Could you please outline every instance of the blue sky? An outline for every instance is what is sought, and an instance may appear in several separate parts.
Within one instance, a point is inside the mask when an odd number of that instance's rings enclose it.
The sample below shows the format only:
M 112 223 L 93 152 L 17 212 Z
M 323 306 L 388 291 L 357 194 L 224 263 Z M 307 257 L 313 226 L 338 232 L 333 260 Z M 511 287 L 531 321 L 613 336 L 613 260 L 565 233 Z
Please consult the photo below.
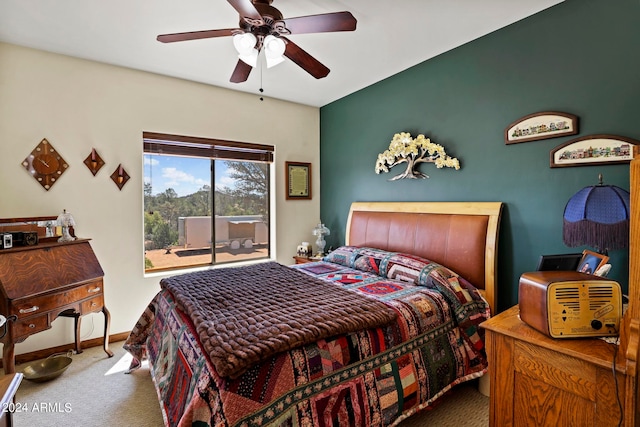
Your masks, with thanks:
M 163 192 L 169 188 L 173 188 L 179 196 L 185 196 L 196 192 L 205 185 L 210 185 L 210 161 L 206 159 L 174 156 L 151 155 L 144 153 L 144 180 L 146 184 L 152 181 L 152 194 L 156 195 Z M 233 180 L 228 176 L 228 172 L 224 161 L 216 161 L 216 172 L 215 176 L 216 188 L 224 187 L 233 187 Z

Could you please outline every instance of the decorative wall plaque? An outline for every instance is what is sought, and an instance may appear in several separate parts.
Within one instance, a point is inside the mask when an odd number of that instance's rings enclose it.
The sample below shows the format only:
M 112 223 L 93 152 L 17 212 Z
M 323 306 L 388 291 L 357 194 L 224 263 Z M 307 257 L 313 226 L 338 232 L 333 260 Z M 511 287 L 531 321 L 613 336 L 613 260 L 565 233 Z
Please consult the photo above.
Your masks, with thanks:
M 130 177 L 126 171 L 120 163 L 117 168 L 114 171 L 111 176 L 111 178 L 121 191 L 126 182 L 130 179 Z
M 105 163 L 93 147 L 91 152 L 83 162 L 91 172 L 95 176 L 99 170 L 103 167 Z

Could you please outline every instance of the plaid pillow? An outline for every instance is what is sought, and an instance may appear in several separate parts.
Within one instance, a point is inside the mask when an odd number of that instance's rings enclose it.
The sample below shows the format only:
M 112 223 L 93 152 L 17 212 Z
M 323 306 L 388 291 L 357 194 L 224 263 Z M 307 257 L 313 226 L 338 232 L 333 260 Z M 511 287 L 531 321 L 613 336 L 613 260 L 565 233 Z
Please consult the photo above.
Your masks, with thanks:
M 391 256 L 387 261 L 383 274 L 390 279 L 410 282 L 420 286 L 438 289 L 442 292 L 448 294 L 451 299 L 457 300 L 459 304 L 464 304 L 473 300 L 474 298 L 471 294 L 477 293 L 475 287 L 456 273 L 448 268 L 430 260 L 408 254 L 396 253 Z
M 351 267 L 352 263 L 351 259 L 354 255 L 358 248 L 353 246 L 342 246 L 327 254 L 323 259 L 323 261 L 329 262 L 349 267 Z
M 364 248 L 359 248 L 353 259 L 353 264 L 351 267 L 358 270 L 375 274 L 384 277 L 384 273 L 382 269 L 385 264 L 386 259 L 394 254 L 377 248 Z
M 385 264 L 384 260 L 393 255 L 393 253 L 375 248 L 348 246 L 341 246 L 323 258 L 324 261 L 335 263 L 361 271 L 372 273 L 377 275 L 381 275 L 381 265 Z
M 387 262 L 384 266 L 384 276 L 390 279 L 412 283 L 417 285 L 420 284 L 420 277 L 423 270 L 429 271 L 433 268 L 439 265 L 421 257 L 400 253 L 394 253 L 387 261 Z

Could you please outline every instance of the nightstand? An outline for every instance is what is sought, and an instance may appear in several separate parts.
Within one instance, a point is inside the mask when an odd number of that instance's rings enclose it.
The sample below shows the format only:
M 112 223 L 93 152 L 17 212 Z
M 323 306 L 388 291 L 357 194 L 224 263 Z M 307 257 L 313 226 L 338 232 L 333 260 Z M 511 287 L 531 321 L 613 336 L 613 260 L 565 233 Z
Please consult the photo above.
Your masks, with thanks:
M 486 328 L 486 339 L 490 378 L 490 426 L 524 425 L 549 426 L 616 426 L 621 418 L 620 408 L 625 407 L 625 421 L 635 418 L 633 402 L 627 402 L 627 396 L 634 396 L 633 386 L 635 372 L 630 372 L 625 363 L 626 358 L 618 346 L 597 338 L 581 339 L 553 339 L 539 332 L 520 320 L 518 305 L 482 323 L 481 327 Z M 612 367 L 614 356 L 616 361 L 615 369 L 617 378 L 613 378 Z M 631 425 L 627 422 L 621 425 Z
M 318 257 L 316 256 L 312 257 L 300 256 L 294 256 L 295 264 L 302 264 L 312 262 L 317 262 L 322 260 L 322 257 Z

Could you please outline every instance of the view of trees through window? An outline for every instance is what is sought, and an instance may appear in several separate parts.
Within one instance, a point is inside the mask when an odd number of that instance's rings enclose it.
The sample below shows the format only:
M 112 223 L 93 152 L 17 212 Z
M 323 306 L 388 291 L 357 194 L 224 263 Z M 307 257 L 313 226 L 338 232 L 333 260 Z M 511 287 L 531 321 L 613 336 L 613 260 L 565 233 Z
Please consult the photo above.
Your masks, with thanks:
M 269 257 L 269 162 L 220 160 L 210 158 L 156 154 L 146 152 L 144 156 L 144 213 L 145 271 L 152 271 Z

